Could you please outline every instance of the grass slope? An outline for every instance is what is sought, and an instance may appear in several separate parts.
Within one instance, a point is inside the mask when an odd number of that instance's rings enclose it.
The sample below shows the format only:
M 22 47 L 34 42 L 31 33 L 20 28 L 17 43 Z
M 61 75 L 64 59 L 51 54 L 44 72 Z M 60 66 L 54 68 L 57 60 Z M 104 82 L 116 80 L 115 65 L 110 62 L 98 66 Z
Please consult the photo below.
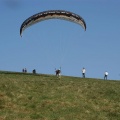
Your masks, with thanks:
M 38 75 L 18 73 L 6 72 L 0 72 L 0 120 L 35 120 L 33 119 L 40 120 L 120 120 L 120 81 L 111 81 L 107 80 L 107 81 L 96 79 L 84 79 L 76 77 L 62 76 L 61 80 L 57 79 L 56 76 L 50 75 Z

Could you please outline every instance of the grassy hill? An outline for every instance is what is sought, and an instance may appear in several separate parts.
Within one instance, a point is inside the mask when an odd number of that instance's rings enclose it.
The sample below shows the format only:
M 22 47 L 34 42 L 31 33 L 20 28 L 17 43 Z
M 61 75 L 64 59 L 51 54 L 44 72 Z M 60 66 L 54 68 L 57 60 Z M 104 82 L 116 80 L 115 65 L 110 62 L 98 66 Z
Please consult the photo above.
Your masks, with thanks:
M 5 72 L 0 72 L 0 120 L 55 120 L 120 120 L 120 81 L 103 80 L 86 78 L 86 79 L 76 77 L 62 76 L 61 80 L 57 79 L 56 76 L 52 75 L 37 75 L 21 73 Z

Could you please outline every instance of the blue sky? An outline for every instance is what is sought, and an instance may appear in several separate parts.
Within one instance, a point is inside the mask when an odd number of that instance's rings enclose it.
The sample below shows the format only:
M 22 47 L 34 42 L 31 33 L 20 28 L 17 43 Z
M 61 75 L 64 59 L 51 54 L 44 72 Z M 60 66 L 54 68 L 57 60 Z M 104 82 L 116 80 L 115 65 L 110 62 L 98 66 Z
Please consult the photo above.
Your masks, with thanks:
M 8 4 L 4 0 L 0 0 L 0 16 L 1 20 L 0 25 L 0 70 L 13 71 L 21 72 L 23 68 L 27 68 L 28 72 L 32 72 L 33 69 L 36 69 L 38 73 L 54 74 L 55 69 L 62 67 L 62 74 L 64 75 L 81 77 L 81 71 L 84 66 L 86 69 L 86 77 L 91 78 L 103 78 L 105 70 L 109 72 L 108 79 L 115 80 L 120 80 L 120 18 L 120 0 L 42 0 L 16 0 L 14 5 L 12 4 Z M 73 12 L 80 15 L 86 21 L 87 29 L 86 31 L 80 26 L 74 23 L 63 20 L 49 20 L 43 21 L 28 28 L 23 32 L 23 37 L 21 38 L 19 33 L 20 27 L 23 21 L 34 14 L 47 10 L 57 10 L 65 10 Z

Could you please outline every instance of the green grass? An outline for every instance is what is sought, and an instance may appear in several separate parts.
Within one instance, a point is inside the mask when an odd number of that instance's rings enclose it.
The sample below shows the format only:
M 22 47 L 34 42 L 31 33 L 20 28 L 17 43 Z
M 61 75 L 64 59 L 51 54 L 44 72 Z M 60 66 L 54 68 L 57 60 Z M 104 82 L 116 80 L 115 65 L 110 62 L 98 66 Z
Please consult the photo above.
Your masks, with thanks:
M 40 75 L 26 74 L 14 72 L 0 72 L 0 120 L 120 120 L 120 81 L 104 80 L 88 78 L 85 79 L 76 77 L 62 76 L 61 80 L 57 79 L 56 76 L 52 75 Z

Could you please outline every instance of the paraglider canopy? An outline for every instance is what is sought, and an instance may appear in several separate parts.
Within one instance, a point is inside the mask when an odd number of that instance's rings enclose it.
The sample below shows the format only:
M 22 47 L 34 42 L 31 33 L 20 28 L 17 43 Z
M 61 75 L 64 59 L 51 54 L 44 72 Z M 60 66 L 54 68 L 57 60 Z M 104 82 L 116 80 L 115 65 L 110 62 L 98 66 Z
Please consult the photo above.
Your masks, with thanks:
M 80 16 L 76 14 L 69 11 L 61 10 L 47 10 L 49 11 L 44 11 L 36 14 L 26 19 L 22 24 L 20 28 L 20 34 L 22 37 L 22 32 L 28 27 L 38 22 L 49 19 L 61 19 L 66 20 L 77 23 L 77 24 L 81 25 L 84 29 L 85 31 L 86 29 L 86 24 L 83 18 Z

